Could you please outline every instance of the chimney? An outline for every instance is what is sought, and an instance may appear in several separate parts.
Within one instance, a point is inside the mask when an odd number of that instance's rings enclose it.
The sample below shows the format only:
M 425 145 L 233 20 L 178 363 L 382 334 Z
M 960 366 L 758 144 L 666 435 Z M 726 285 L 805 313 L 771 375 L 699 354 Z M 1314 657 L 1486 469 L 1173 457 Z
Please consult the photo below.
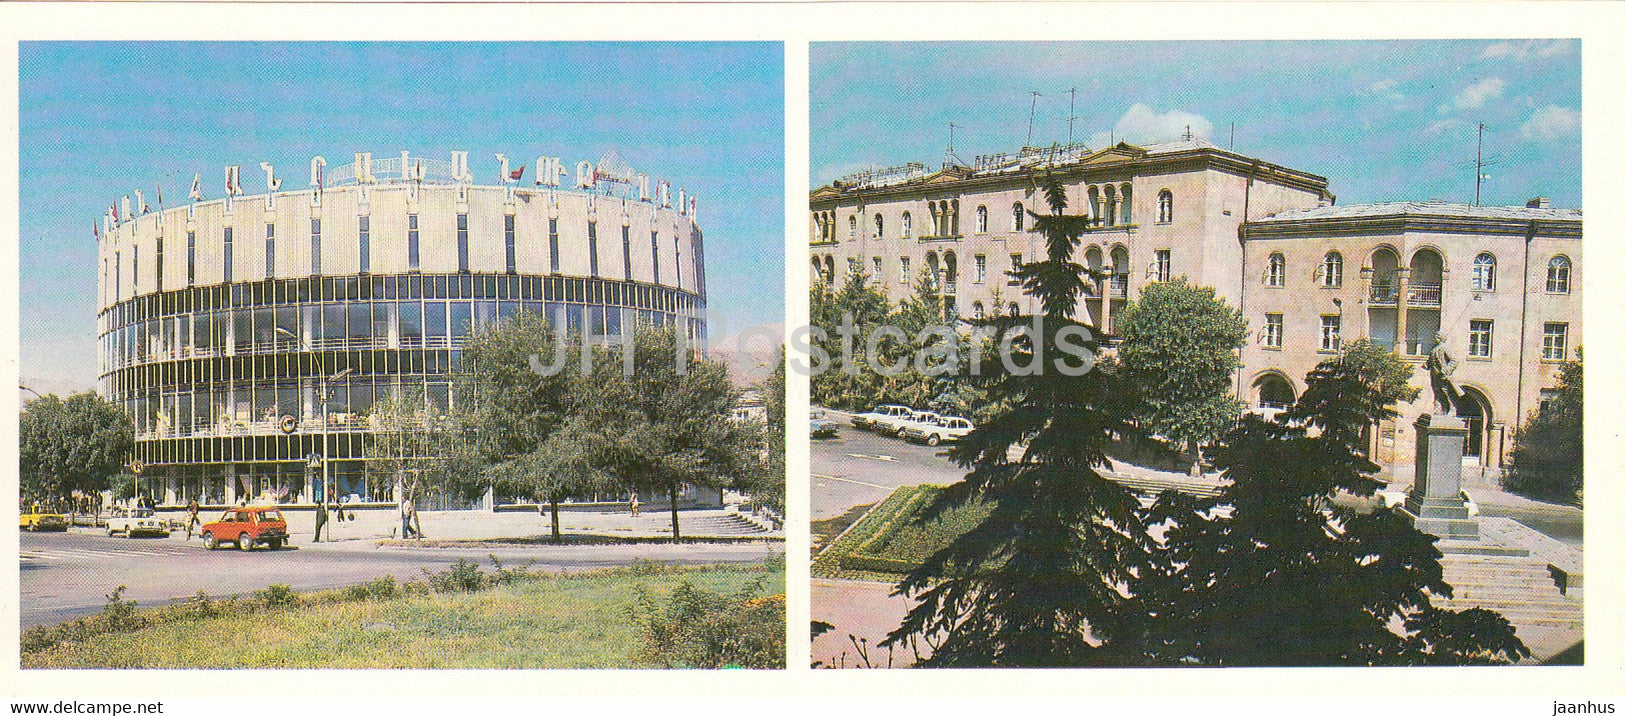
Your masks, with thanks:
M 1528 200 L 1526 204 L 1526 208 L 1550 209 L 1550 201 L 1547 197 L 1538 196 Z

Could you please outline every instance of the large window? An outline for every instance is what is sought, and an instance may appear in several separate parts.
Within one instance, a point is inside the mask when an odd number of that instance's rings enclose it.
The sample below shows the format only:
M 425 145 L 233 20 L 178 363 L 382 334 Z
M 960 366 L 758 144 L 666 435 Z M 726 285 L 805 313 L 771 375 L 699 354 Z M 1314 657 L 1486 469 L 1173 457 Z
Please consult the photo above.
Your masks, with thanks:
M 1013 252 L 1010 256 L 1010 269 L 1011 275 L 1008 281 L 1008 285 L 1021 285 L 1021 280 L 1014 275 L 1016 271 L 1019 271 L 1022 265 L 1022 254 Z
M 1282 313 L 1267 313 L 1266 318 L 1263 337 L 1263 344 L 1265 348 L 1279 349 L 1283 346 L 1284 338 L 1284 318 Z
M 556 274 L 561 271 L 561 259 L 559 249 L 559 244 L 558 223 L 556 218 L 549 219 L 549 243 L 551 267 L 551 272 Z
M 1474 260 L 1472 274 L 1472 291 L 1495 291 L 1496 258 L 1491 254 L 1486 252 L 1478 255 Z
M 416 301 L 406 301 L 400 303 L 398 308 L 400 344 L 403 348 L 419 347 L 423 344 L 424 328 L 422 305 Z
M 1493 320 L 1474 319 L 1469 321 L 1468 346 L 1468 356 L 1474 358 L 1492 358 Z
M 596 221 L 588 221 L 589 262 L 590 276 L 599 277 L 599 271 L 598 240 L 596 226 Z
M 876 277 L 880 277 L 884 275 L 883 264 L 883 258 L 879 256 L 872 257 L 873 269 L 872 275 Z
M 1337 351 L 1340 347 L 1341 317 L 1336 315 L 1321 315 L 1320 351 L 1325 352 Z
M 1025 230 L 1025 210 L 1023 206 L 1020 202 L 1015 202 L 1012 207 L 1012 221 L 1011 226 L 1012 230 L 1017 232 Z
M 1268 258 L 1264 282 L 1267 287 L 1283 287 L 1285 282 L 1286 268 L 1284 256 L 1279 253 L 1272 253 Z
M 981 284 L 985 282 L 987 267 L 987 260 L 985 255 L 981 254 L 974 255 L 975 283 Z
M 906 239 L 911 237 L 912 226 L 911 215 L 908 211 L 902 212 L 901 223 L 901 238 Z
M 1163 282 L 1170 281 L 1172 276 L 1171 267 L 1171 249 L 1162 249 L 1155 252 L 1155 267 L 1156 281 Z
M 1333 251 L 1325 255 L 1321 268 L 1321 286 L 1332 288 L 1341 287 L 1343 280 L 1343 258 L 1339 252 Z
M 898 279 L 899 283 L 908 284 L 910 279 L 909 273 L 910 267 L 910 258 L 906 256 L 899 258 L 899 270 Z
M 272 223 L 265 223 L 265 276 L 268 278 L 274 278 L 276 274 L 275 263 L 275 225 Z
M 1173 198 L 1170 190 L 1165 189 L 1160 192 L 1158 197 L 1157 208 L 1157 223 L 1171 223 L 1173 219 Z
M 1568 322 L 1549 322 L 1544 324 L 1542 359 L 1548 361 L 1566 361 L 1566 351 L 1568 335 Z
M 187 230 L 187 286 L 194 285 L 196 278 L 196 232 L 192 230 Z
M 854 240 L 857 238 L 858 228 L 858 220 L 856 215 L 849 215 L 849 238 Z
M 652 266 L 652 276 L 653 282 L 658 284 L 660 280 L 660 267 L 658 245 L 658 231 L 651 231 L 650 242 Z
M 988 211 L 986 206 L 978 206 L 976 213 L 976 233 L 986 233 L 988 230 Z
M 630 243 L 630 227 L 623 224 L 622 228 L 623 250 L 623 267 L 624 279 L 628 281 L 632 280 L 632 268 L 630 255 L 632 250 Z
M 233 265 L 233 228 L 228 226 L 223 228 L 223 254 L 222 258 L 223 272 L 223 281 L 230 282 L 234 280 Z
M 878 213 L 874 214 L 874 224 L 875 238 L 880 239 L 884 239 L 884 223 L 883 216 Z
M 1548 264 L 1546 279 L 1546 292 L 1554 294 L 1568 294 L 1571 270 L 1571 262 L 1566 256 L 1558 255 L 1551 258 Z

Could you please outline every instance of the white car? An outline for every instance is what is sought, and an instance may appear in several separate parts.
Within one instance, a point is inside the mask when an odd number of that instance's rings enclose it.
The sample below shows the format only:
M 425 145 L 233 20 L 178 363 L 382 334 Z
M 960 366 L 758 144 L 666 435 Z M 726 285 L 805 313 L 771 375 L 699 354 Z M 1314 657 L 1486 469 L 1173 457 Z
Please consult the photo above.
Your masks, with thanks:
M 107 521 L 107 535 L 111 537 L 117 534 L 121 534 L 130 539 L 139 534 L 149 534 L 167 537 L 169 533 L 167 521 L 157 517 L 150 508 L 129 508 L 115 507 Z
M 876 406 L 872 411 L 855 415 L 850 419 L 853 427 L 864 430 L 875 430 L 879 422 L 910 417 L 915 412 L 910 408 L 901 405 L 888 404 Z
M 972 431 L 975 426 L 967 419 L 955 416 L 940 416 L 931 422 L 911 422 L 901 429 L 900 437 L 908 440 L 924 442 L 932 447 L 944 442 L 956 441 Z
M 916 411 L 910 417 L 898 419 L 893 423 L 877 428 L 877 432 L 881 432 L 896 437 L 902 437 L 905 430 L 915 426 L 933 425 L 943 417 L 935 412 L 925 411 Z

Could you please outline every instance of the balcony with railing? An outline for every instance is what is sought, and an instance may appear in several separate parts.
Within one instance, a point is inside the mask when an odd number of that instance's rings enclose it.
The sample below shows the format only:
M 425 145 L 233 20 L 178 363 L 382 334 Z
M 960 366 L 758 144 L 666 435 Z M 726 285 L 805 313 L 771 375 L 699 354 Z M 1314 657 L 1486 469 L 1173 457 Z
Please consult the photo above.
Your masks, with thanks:
M 1412 282 L 1406 286 L 1407 300 L 1407 306 L 1414 307 L 1440 307 L 1442 302 L 1442 284 L 1434 283 Z
M 1112 276 L 1110 284 L 1110 297 L 1114 299 L 1126 299 L 1128 295 L 1128 276 L 1124 274 Z
M 1369 305 L 1376 306 L 1396 306 L 1398 299 L 1398 289 L 1397 282 L 1390 280 L 1386 281 L 1373 281 L 1370 287 L 1369 299 Z

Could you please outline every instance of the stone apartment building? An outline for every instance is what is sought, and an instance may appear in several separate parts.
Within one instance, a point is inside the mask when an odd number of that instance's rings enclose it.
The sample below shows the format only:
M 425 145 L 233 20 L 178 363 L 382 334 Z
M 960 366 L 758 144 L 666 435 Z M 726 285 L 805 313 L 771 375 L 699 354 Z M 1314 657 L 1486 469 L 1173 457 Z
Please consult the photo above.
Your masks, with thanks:
M 1431 203 L 1336 206 L 1326 178 L 1228 151 L 1198 138 L 1148 146 L 1024 148 L 1019 154 L 977 157 L 970 167 L 949 163 L 929 174 L 920 163 L 852 175 L 811 192 L 811 247 L 813 280 L 832 281 L 862 269 L 895 301 L 910 294 L 922 271 L 933 272 L 948 309 L 963 317 L 981 316 L 997 307 L 1024 314 L 1037 308 L 1005 272 L 1043 251 L 1043 237 L 1033 231 L 1027 211 L 1048 212 L 1038 181 L 1045 172 L 1057 173 L 1067 190 L 1068 210 L 1095 219 L 1078 252 L 1084 264 L 1111 272 L 1089 289 L 1083 303 L 1087 321 L 1111 336 L 1124 304 L 1151 283 L 1183 276 L 1210 287 L 1245 316 L 1253 333 L 1242 351 L 1235 392 L 1255 411 L 1277 410 L 1295 399 L 1310 368 L 1360 336 L 1395 346 L 1419 367 L 1437 329 L 1463 364 L 1457 375 L 1476 405 L 1468 459 L 1498 466 L 1512 444 L 1510 433 L 1556 383 L 1556 367 L 1580 345 L 1580 212 L 1533 201 L 1529 207 L 1497 208 Z M 1410 463 L 1410 422 L 1428 406 L 1425 393 L 1399 420 L 1373 429 L 1373 456 L 1385 464 Z

